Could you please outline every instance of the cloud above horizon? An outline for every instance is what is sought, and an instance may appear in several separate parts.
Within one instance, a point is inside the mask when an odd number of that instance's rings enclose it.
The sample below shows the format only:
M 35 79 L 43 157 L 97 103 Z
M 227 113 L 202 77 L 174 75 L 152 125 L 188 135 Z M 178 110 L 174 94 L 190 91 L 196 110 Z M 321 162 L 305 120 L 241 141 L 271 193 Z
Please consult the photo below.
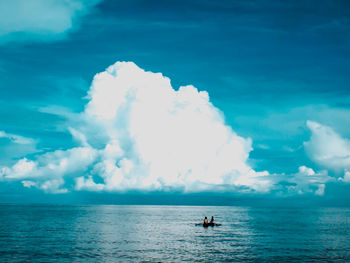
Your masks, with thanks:
M 38 41 L 50 41 L 64 38 L 66 36 L 67 32 L 79 26 L 80 19 L 91 11 L 101 0 L 73 0 L 69 1 L 51 0 L 33 0 L 29 1 L 23 0 L 13 0 L 9 1 L 0 1 L 0 10 L 2 15 L 0 17 L 0 43 L 15 42 Z
M 344 169 L 350 169 L 350 140 L 342 137 L 331 128 L 327 126 L 312 121 L 308 121 L 307 126 L 311 132 L 311 136 L 310 140 L 304 143 L 306 151 L 312 160 L 318 164 L 326 168 L 337 171 L 344 171 Z
M 325 171 L 316 172 L 312 169 L 305 166 L 300 166 L 297 173 L 288 175 L 279 175 L 271 174 L 267 171 L 255 171 L 249 163 L 249 154 L 252 150 L 252 140 L 238 135 L 226 124 L 222 112 L 212 104 L 206 91 L 199 91 L 191 85 L 179 87 L 176 91 L 171 85 L 170 79 L 161 74 L 146 71 L 131 62 L 118 62 L 95 76 L 86 97 L 88 101 L 83 112 L 68 117 L 67 129 L 76 143 L 75 147 L 64 150 L 57 150 L 36 155 L 32 158 L 22 158 L 12 165 L 0 167 L 0 180 L 11 181 L 21 181 L 24 187 L 35 187 L 51 193 L 65 193 L 69 191 L 96 191 L 123 192 L 132 190 L 149 191 L 170 191 L 193 192 L 210 191 L 223 192 L 232 191 L 246 193 L 267 193 L 273 191 L 290 194 L 312 193 L 318 195 L 323 195 L 327 183 L 336 180 Z M 317 138 L 320 125 L 313 122 L 307 122 L 312 134 L 311 141 L 304 144 L 311 153 L 318 143 Z M 15 143 L 23 142 L 23 138 L 2 132 L 0 136 L 9 138 Z M 338 181 L 347 183 L 348 177 Z M 326 128 L 326 134 L 331 133 Z
M 229 186 L 242 187 L 264 192 L 271 187 L 269 180 L 264 179 L 268 172 L 255 172 L 247 162 L 252 146 L 251 139 L 238 136 L 224 121 L 222 113 L 210 103 L 208 92 L 198 90 L 192 86 L 182 86 L 177 91 L 173 89 L 168 78 L 159 73 L 146 72 L 131 62 L 117 62 L 105 71 L 96 75 L 88 93 L 89 100 L 84 110 L 68 129 L 77 143 L 77 147 L 64 151 L 60 150 L 39 155 L 36 160 L 22 159 L 11 167 L 2 167 L 2 174 L 7 180 L 26 179 L 23 186 L 34 186 L 55 192 L 63 192 L 64 177 L 74 174 L 75 190 L 111 191 L 179 189 L 183 191 L 192 191 L 211 190 L 215 186 Z M 27 182 L 33 180 L 32 184 Z

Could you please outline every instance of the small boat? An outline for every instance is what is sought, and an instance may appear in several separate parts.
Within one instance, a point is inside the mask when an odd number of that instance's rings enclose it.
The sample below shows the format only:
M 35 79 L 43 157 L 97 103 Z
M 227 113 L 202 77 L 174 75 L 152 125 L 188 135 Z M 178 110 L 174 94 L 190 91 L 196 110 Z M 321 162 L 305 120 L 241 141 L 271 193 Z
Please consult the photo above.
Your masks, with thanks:
M 220 226 L 223 224 L 217 223 L 206 223 L 208 224 L 201 223 L 197 223 L 194 225 L 198 225 L 196 226 L 200 225 L 204 227 L 215 226 Z

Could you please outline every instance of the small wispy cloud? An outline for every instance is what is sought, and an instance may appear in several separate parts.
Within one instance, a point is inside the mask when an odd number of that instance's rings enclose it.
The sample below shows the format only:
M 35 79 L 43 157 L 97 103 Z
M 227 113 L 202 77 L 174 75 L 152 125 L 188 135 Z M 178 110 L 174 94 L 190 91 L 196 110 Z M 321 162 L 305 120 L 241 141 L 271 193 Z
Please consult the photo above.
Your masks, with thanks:
M 4 138 L 8 139 L 13 142 L 17 144 L 33 144 L 36 142 L 33 139 L 21 136 L 20 135 L 10 134 L 3 131 L 0 131 L 0 138 Z
M 12 0 L 10 1 L 0 1 L 0 8 L 1 12 L 0 21 L 0 43 L 15 42 L 40 41 L 50 41 L 60 39 L 65 37 L 67 32 L 79 26 L 79 21 L 82 17 L 90 12 L 101 0 L 72 0 L 68 1 L 54 0 L 33 0 L 29 1 L 25 0 Z

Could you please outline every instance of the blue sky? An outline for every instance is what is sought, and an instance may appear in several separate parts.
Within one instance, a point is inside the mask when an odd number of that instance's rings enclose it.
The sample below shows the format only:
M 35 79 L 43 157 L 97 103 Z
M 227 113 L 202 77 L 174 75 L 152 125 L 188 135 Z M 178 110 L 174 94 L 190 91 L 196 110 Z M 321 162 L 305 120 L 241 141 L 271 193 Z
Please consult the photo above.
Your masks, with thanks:
M 9 186 L 24 197 L 40 189 L 53 195 L 63 189 L 80 194 L 74 185 L 76 178 L 92 176 L 96 185 L 107 179 L 94 170 L 95 161 L 80 170 L 66 172 L 59 177 L 65 182 L 53 191 L 43 186 L 50 178 L 40 181 L 41 173 L 37 175 L 14 175 L 14 165 L 24 158 L 37 164 L 39 168 L 45 166 L 42 156 L 60 150 L 64 152 L 80 146 L 69 127 L 82 132 L 94 149 L 100 149 L 106 145 L 101 142 L 95 144 L 85 131 L 97 129 L 93 124 L 81 124 L 76 115 L 80 116 L 91 99 L 87 97 L 94 75 L 118 61 L 131 61 L 143 70 L 160 73 L 171 79 L 172 88 L 177 91 L 180 86 L 192 85 L 200 91 L 207 91 L 213 108 L 221 110 L 224 121 L 239 138 L 251 139 L 251 151 L 241 151 L 250 155 L 243 163 L 256 172 L 268 171 L 271 186 L 262 194 L 258 188 L 244 185 L 258 195 L 307 196 L 321 196 L 334 195 L 344 199 L 348 181 L 347 172 L 350 168 L 350 114 L 350 66 L 350 22 L 349 3 L 344 1 L 207 1 L 69 1 L 17 0 L 0 3 L 0 78 L 0 167 L 3 167 L 1 187 L 5 193 Z M 236 194 L 242 192 L 233 178 L 223 192 Z M 173 181 L 155 189 L 169 193 L 175 187 Z M 107 189 L 108 194 L 120 193 L 121 189 Z M 295 187 L 293 191 L 284 185 L 285 181 Z M 25 186 L 20 182 L 28 180 L 34 183 Z M 123 125 L 117 132 L 124 132 Z M 81 192 L 91 190 L 82 187 Z M 311 180 L 306 174 L 317 178 Z M 119 138 L 122 145 L 126 140 Z M 221 191 L 215 186 L 214 192 Z

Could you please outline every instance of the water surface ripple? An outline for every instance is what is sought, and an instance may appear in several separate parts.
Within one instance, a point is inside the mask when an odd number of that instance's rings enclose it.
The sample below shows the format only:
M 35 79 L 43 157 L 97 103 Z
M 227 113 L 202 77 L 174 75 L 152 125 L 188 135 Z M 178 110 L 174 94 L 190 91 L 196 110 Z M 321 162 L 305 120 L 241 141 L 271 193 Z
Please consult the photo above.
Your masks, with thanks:
M 350 261 L 350 208 L 281 208 L 176 206 L 126 206 L 102 205 L 82 206 L 0 205 L 0 262 L 169 262 L 339 262 Z M 217 222 L 223 223 L 221 227 L 205 228 L 194 225 L 205 217 L 215 216 Z

